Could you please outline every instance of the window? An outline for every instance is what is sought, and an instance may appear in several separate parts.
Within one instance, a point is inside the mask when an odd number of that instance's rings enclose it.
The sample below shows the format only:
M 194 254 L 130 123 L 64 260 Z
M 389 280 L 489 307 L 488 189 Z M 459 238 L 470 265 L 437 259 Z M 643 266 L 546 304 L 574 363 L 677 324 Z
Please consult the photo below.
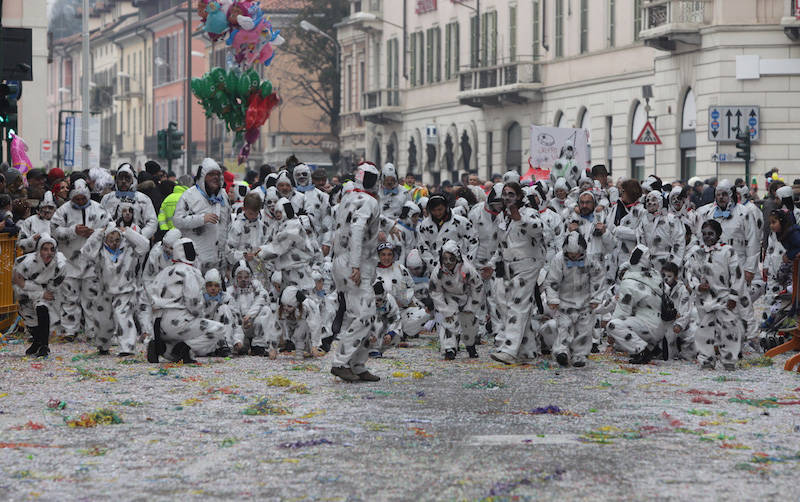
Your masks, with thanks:
M 583 53 L 588 52 L 588 0 L 581 0 L 580 7 L 580 52 Z
M 539 0 L 534 0 L 533 5 L 532 39 L 533 45 L 532 51 L 534 62 L 538 61 L 540 53 L 541 40 L 540 25 L 540 4 Z
M 520 126 L 516 121 L 509 126 L 507 133 L 506 158 L 506 167 L 510 170 L 518 170 L 521 168 L 522 156 L 522 138 Z
M 564 53 L 563 27 L 564 21 L 564 0 L 555 0 L 555 57 L 563 57 Z
M 398 39 L 392 39 L 387 41 L 386 49 L 387 53 L 387 76 L 386 87 L 389 89 L 393 89 L 397 88 L 399 84 L 398 65 Z
M 683 106 L 682 115 L 682 130 L 696 130 L 696 122 L 697 114 L 695 96 L 693 90 L 690 88 L 686 93 Z
M 587 149 L 587 157 L 590 161 L 592 159 L 591 154 L 591 144 L 592 140 L 591 127 L 591 115 L 588 109 L 585 109 L 582 116 L 581 121 L 580 127 L 588 132 Z
M 508 34 L 509 38 L 509 58 L 510 62 L 515 62 L 517 55 L 517 5 L 513 5 L 509 7 L 509 30 Z
M 495 66 L 497 63 L 497 12 L 486 12 L 481 15 L 480 49 L 481 61 L 482 66 Z
M 457 77 L 459 70 L 459 26 L 458 22 L 454 22 L 446 25 L 445 41 L 446 39 L 445 60 L 445 79 L 447 80 Z
M 416 65 L 417 56 L 416 53 L 416 33 L 411 33 L 409 39 L 409 57 L 410 65 L 409 65 L 410 83 L 411 87 L 416 86 L 416 72 L 417 74 Z
M 629 155 L 631 164 L 631 177 L 639 180 L 643 179 L 644 173 L 644 146 L 638 145 L 634 143 L 647 121 L 646 113 L 641 103 L 637 102 L 632 116 L 630 132 L 630 138 Z
M 608 43 L 609 47 L 615 47 L 615 32 L 616 10 L 616 0 L 608 0 Z
M 441 27 L 435 27 L 435 59 L 436 57 L 435 68 L 436 75 L 435 79 L 437 83 L 441 81 L 441 31 Z
M 347 66 L 347 91 L 346 96 L 347 100 L 347 104 L 346 108 L 348 111 L 352 111 L 353 82 L 352 75 L 352 63 Z
M 634 40 L 639 40 L 639 35 L 642 28 L 642 14 L 643 16 L 642 7 L 642 0 L 634 0 Z
M 440 45 L 440 28 L 436 27 L 427 29 L 427 43 L 426 50 L 427 64 L 426 68 L 427 76 L 427 81 L 429 84 L 441 80 L 441 73 L 440 66 L 441 60 L 439 43 Z
M 472 16 L 469 20 L 469 63 L 470 67 L 475 68 L 480 64 L 480 47 L 478 39 L 480 35 L 480 28 L 478 20 L 478 16 Z

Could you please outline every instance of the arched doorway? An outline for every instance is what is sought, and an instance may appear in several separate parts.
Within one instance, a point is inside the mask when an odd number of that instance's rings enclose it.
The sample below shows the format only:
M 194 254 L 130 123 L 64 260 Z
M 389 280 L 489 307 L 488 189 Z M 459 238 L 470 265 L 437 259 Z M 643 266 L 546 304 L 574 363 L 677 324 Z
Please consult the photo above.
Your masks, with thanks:
M 506 135 L 506 168 L 509 170 L 515 170 L 519 171 L 521 169 L 522 155 L 522 141 L 521 128 L 518 122 L 514 122 L 507 128 Z

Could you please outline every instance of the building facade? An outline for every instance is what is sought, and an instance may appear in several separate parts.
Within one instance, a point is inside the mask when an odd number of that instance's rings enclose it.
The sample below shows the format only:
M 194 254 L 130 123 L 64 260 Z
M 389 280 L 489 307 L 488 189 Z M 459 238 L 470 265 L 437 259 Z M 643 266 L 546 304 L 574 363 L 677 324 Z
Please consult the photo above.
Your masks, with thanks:
M 401 2 L 366 0 L 351 2 L 351 15 L 340 25 L 338 38 L 342 44 L 342 147 L 345 158 L 385 162 L 391 159 L 403 172 L 421 174 L 427 182 L 437 183 L 470 172 L 485 177 L 511 169 L 528 170 L 531 125 L 584 128 L 589 131 L 591 161 L 609 166 L 614 177 L 657 175 L 668 180 L 698 176 L 745 177 L 744 162 L 715 162 L 712 158 L 734 158 L 735 144 L 710 141 L 708 111 L 718 106 L 759 106 L 759 140 L 753 143 L 752 175 L 777 167 L 788 178 L 800 177 L 800 148 L 792 138 L 800 132 L 800 53 L 796 0 L 421 0 Z M 633 145 L 649 116 L 662 142 L 658 147 Z

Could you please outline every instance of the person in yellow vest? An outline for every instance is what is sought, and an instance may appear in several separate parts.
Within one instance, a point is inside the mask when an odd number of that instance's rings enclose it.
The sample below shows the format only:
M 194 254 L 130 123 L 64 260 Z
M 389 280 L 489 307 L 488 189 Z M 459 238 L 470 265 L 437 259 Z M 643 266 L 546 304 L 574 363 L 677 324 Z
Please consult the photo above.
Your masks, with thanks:
M 173 217 L 177 203 L 183 193 L 190 186 L 194 185 L 191 175 L 182 175 L 178 180 L 178 182 L 174 188 L 172 193 L 163 200 L 158 216 L 159 228 L 162 233 L 174 228 Z

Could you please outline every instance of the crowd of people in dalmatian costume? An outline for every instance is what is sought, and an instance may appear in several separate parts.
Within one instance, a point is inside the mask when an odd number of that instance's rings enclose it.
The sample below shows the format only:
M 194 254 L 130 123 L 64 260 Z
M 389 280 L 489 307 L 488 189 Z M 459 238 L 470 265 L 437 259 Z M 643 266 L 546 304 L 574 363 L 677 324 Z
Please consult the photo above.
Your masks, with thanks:
M 446 191 L 415 197 L 391 164 L 360 163 L 352 179 L 326 192 L 312 182 L 312 169 L 303 163 L 268 175 L 253 187 L 240 181 L 226 194 L 221 166 L 208 157 L 197 167 L 194 183 L 176 201 L 172 229 L 157 234 L 160 221 L 149 197 L 137 191 L 136 174 L 128 163 L 116 169 L 114 189 L 95 202 L 84 179 L 73 182 L 67 201 L 58 207 L 51 192 L 45 193 L 35 214 L 21 222 L 17 243 L 21 255 L 14 264 L 13 285 L 22 318 L 33 342 L 26 354 L 47 357 L 51 332 L 71 341 L 81 335 L 104 356 L 116 345 L 120 358 L 144 350 L 149 361 L 190 361 L 207 356 L 322 357 L 330 351 L 331 373 L 344 381 L 378 381 L 366 365 L 411 339 L 434 335 L 444 360 L 479 357 L 478 345 L 489 344 L 489 357 L 506 365 L 524 362 L 549 354 L 560 366 L 586 367 L 590 354 L 608 346 L 628 354 L 632 364 L 646 364 L 656 358 L 696 361 L 705 368 L 734 369 L 745 348 L 759 349 L 759 329 L 753 303 L 761 297 L 771 306 L 792 282 L 786 266 L 800 250 L 792 192 L 777 190 L 778 207 L 766 222 L 745 191 L 722 179 L 716 187 L 714 202 L 696 209 L 685 187 L 665 185 L 654 175 L 641 182 L 627 178 L 611 186 L 604 165 L 585 170 L 574 162 L 570 143 L 548 179 L 522 183 L 518 172 L 509 171 L 497 183 L 471 191 L 470 198 Z M 765 224 L 771 227 L 765 255 L 760 256 Z

